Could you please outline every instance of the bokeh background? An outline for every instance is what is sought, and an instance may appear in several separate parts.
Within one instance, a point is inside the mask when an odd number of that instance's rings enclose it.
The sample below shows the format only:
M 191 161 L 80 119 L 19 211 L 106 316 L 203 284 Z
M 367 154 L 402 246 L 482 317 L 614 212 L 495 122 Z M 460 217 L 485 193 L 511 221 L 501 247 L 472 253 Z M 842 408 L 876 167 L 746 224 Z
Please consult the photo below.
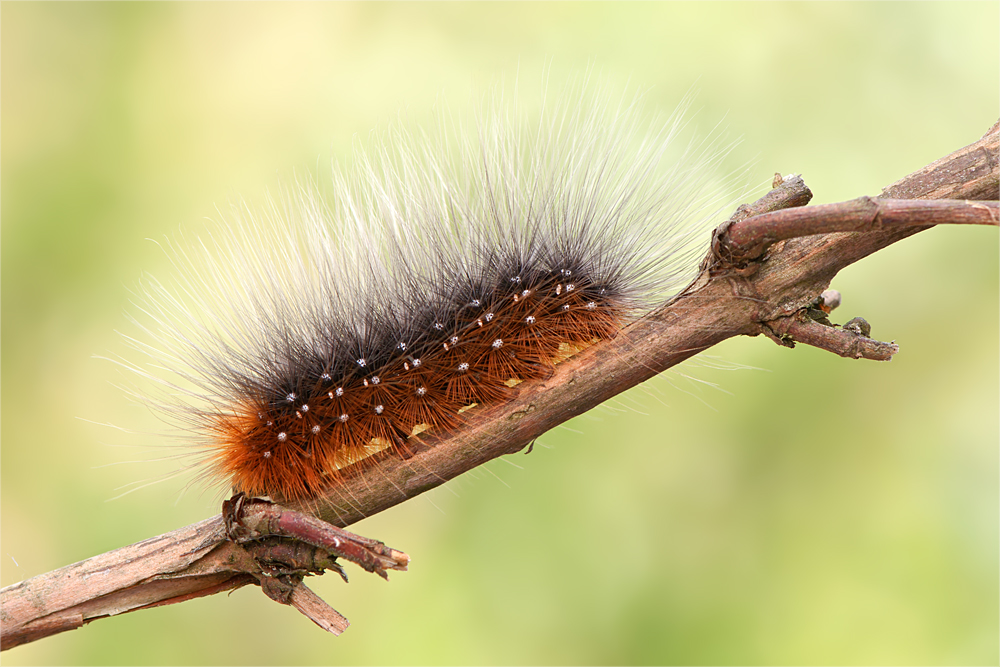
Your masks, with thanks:
M 252 200 L 289 179 L 350 155 L 352 142 L 404 112 L 415 122 L 432 122 L 443 99 L 460 108 L 499 78 L 560 81 L 589 68 L 617 85 L 646 89 L 651 110 L 668 114 L 687 91 L 697 89 L 695 123 L 706 130 L 721 119 L 741 142 L 727 167 L 753 162 L 750 182 L 763 185 L 775 171 L 803 173 L 819 204 L 869 194 L 982 135 L 1000 114 L 998 3 L 474 4 L 3 3 L 2 13 L 2 545 L 0 563 L 3 585 L 205 518 L 218 510 L 219 490 L 183 493 L 184 477 L 108 502 L 125 483 L 165 474 L 173 463 L 122 463 L 164 455 L 144 438 L 99 424 L 157 431 L 158 422 L 123 397 L 114 365 L 93 356 L 120 354 L 130 293 L 144 271 L 166 276 L 166 258 L 156 243 L 241 196 Z M 4 654 L 4 664 L 394 664 L 686 663 L 993 664 L 998 663 L 998 237 L 996 229 L 950 228 L 927 231 L 851 267 L 833 281 L 846 300 L 835 321 L 863 314 L 879 338 L 897 340 L 902 350 L 892 363 L 854 362 L 809 348 L 783 349 L 761 338 L 734 340 L 542 438 L 531 455 L 500 460 L 355 527 L 412 554 L 413 566 L 387 583 L 352 569 L 350 586 L 329 575 L 310 584 L 354 623 L 337 639 L 253 589 L 105 620 Z

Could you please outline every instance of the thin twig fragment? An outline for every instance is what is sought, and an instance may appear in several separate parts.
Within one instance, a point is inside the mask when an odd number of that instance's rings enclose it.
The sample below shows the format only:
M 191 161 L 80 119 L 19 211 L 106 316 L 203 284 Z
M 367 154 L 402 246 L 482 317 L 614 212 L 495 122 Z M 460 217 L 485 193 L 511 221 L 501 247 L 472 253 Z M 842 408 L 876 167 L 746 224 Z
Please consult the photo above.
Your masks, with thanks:
M 801 208 L 787 209 L 755 216 L 732 224 L 719 242 L 719 255 L 726 257 L 735 265 L 758 259 L 776 242 L 799 237 L 837 232 L 863 232 L 885 230 L 898 227 L 917 227 L 944 224 L 976 224 L 997 226 L 1000 219 L 997 201 L 940 200 L 929 201 L 884 199 L 862 197 L 852 201 Z
M 301 582 L 294 590 L 291 596 L 290 605 L 312 621 L 321 628 L 334 635 L 338 636 L 348 628 L 350 624 L 348 620 L 324 601 Z
M 898 345 L 874 340 L 848 329 L 824 325 L 800 314 L 790 317 L 782 318 L 765 323 L 772 334 L 788 347 L 793 347 L 798 342 L 826 350 L 847 358 L 889 361 L 899 350 Z

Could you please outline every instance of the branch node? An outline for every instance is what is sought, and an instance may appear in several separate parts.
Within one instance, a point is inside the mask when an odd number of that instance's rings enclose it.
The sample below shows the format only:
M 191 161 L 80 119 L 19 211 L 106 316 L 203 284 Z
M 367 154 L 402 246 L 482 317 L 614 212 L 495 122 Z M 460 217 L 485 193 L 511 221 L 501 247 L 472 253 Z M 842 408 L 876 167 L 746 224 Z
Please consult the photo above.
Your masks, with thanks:
M 341 557 L 388 580 L 386 569 L 405 570 L 410 559 L 407 555 L 386 546 L 381 542 L 353 534 L 309 515 L 285 508 L 261 498 L 249 498 L 240 492 L 224 502 L 222 512 L 227 538 L 250 556 L 252 565 L 246 566 L 268 597 L 278 603 L 295 605 L 297 591 L 306 590 L 302 581 L 306 576 L 323 574 L 327 569 L 335 571 L 347 582 L 347 576 L 336 558 Z M 346 626 L 346 619 L 310 592 L 297 594 L 304 597 L 308 611 L 301 611 L 319 625 L 338 635 Z
M 726 239 L 729 227 L 746 219 L 770 212 L 790 208 L 805 206 L 812 198 L 812 193 L 800 175 L 792 174 L 782 177 L 776 172 L 771 190 L 762 197 L 751 204 L 740 205 L 730 219 L 718 226 L 713 232 L 709 255 L 702 261 L 701 271 L 710 270 L 714 273 L 729 270 L 747 268 L 749 258 L 739 256 L 733 253 Z
M 843 325 L 843 330 L 851 332 L 859 336 L 870 338 L 871 330 L 871 325 L 863 318 L 859 317 L 855 317 Z

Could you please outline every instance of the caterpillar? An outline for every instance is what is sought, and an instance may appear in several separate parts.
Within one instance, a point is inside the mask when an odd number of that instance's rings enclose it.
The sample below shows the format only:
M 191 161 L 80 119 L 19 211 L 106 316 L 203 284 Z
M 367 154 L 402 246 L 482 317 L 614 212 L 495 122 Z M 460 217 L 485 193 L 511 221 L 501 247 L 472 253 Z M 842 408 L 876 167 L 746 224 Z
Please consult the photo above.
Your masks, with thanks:
M 127 365 L 158 388 L 143 397 L 197 441 L 197 462 L 207 479 L 226 480 L 235 492 L 297 502 L 318 497 L 341 481 L 347 469 L 364 471 L 385 453 L 407 456 L 409 443 L 426 431 L 462 428 L 468 406 L 497 404 L 512 396 L 518 383 L 547 377 L 555 364 L 596 341 L 612 338 L 621 327 L 676 290 L 690 274 L 692 242 L 715 215 L 720 195 L 706 173 L 724 154 L 716 140 L 683 140 L 683 106 L 667 119 L 647 120 L 641 95 L 618 95 L 583 85 L 531 115 L 496 92 L 471 122 L 442 122 L 434 132 L 412 130 L 400 122 L 356 148 L 352 169 L 335 166 L 329 187 L 299 183 L 261 207 L 235 205 L 226 219 L 199 238 L 171 243 L 175 274 L 171 283 L 147 279 L 136 319 L 144 333 L 128 340 L 148 360 Z

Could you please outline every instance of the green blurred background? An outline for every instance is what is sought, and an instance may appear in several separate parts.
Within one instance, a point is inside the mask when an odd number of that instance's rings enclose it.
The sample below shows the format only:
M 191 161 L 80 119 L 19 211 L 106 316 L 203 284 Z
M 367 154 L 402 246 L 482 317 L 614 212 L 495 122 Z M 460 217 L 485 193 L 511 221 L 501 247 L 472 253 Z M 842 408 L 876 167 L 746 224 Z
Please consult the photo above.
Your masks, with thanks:
M 157 431 L 159 424 L 113 385 L 121 378 L 112 364 L 92 357 L 126 351 L 113 330 L 125 328 L 130 293 L 143 271 L 167 275 L 164 253 L 146 238 L 168 238 L 242 195 L 250 198 L 350 152 L 353 141 L 405 111 L 414 122 L 432 122 L 442 98 L 458 109 L 500 77 L 560 81 L 589 67 L 615 84 L 647 88 L 650 109 L 667 113 L 694 87 L 697 125 L 707 129 L 721 118 L 742 141 L 728 167 L 754 162 L 751 182 L 764 184 L 775 171 L 803 173 L 820 203 L 879 193 L 881 187 L 981 136 L 1000 114 L 998 3 L 620 4 L 56 4 L 2 4 L 2 580 L 4 585 L 202 519 L 219 510 L 217 491 L 180 493 L 188 479 L 171 480 L 107 503 L 121 485 L 171 470 L 171 462 L 111 465 L 165 454 L 161 449 L 124 448 L 150 441 L 93 422 Z M 531 455 L 500 460 L 355 527 L 412 554 L 413 566 L 387 583 L 353 569 L 348 587 L 331 575 L 311 585 L 354 623 L 337 639 L 253 589 L 105 620 L 4 654 L 4 664 L 683 663 L 997 664 L 998 656 L 998 237 L 996 229 L 951 228 L 927 231 L 845 270 L 833 283 L 845 296 L 835 321 L 865 315 L 879 338 L 899 341 L 902 351 L 892 363 L 854 362 L 809 348 L 783 349 L 761 338 L 734 340 L 543 437 Z M 609 548 L 597 531 L 613 532 L 621 543 Z

